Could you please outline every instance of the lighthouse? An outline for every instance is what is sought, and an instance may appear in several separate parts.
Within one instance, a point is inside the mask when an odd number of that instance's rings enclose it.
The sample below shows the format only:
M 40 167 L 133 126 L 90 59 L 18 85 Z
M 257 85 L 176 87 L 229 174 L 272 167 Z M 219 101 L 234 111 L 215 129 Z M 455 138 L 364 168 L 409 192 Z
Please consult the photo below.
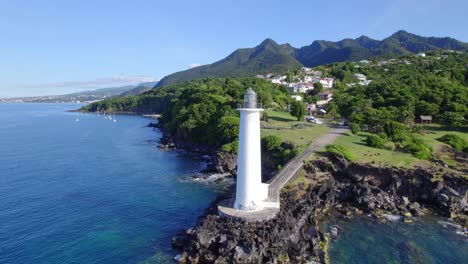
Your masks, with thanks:
M 236 194 L 235 198 L 234 209 L 245 211 L 254 211 L 263 209 L 263 202 L 268 196 L 268 185 L 261 182 L 261 156 L 260 133 L 260 114 L 263 110 L 260 104 L 257 103 L 257 94 L 250 88 L 244 93 L 244 103 L 237 109 L 240 113 L 240 122 L 237 167 L 237 175 Z

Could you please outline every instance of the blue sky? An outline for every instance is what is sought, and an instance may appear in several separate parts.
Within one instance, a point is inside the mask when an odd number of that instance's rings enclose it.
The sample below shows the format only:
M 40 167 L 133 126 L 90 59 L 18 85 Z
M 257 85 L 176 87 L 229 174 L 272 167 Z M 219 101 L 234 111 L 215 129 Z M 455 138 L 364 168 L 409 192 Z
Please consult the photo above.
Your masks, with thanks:
M 295 47 L 307 45 L 316 39 L 335 40 L 363 35 L 378 39 L 382 39 L 401 29 L 425 36 L 450 36 L 468 43 L 468 1 L 437 1 L 393 0 L 341 1 L 262 1 L 228 0 L 206 1 L 199 0 L 187 1 L 154 1 L 60 0 L 0 0 L 0 97 L 34 95 L 59 94 L 105 87 L 112 87 L 159 79 L 170 73 L 187 69 L 190 65 L 211 63 L 226 56 L 237 48 L 252 47 L 269 37 L 280 43 L 288 42 Z

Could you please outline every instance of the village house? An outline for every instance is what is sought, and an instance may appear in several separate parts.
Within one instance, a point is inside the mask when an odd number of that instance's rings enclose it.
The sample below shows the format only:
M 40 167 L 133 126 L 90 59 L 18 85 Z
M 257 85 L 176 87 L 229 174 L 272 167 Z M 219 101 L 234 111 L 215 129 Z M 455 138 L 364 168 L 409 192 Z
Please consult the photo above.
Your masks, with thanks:
M 317 101 L 316 105 L 318 106 L 322 106 L 329 103 L 333 98 L 332 97 L 332 93 L 330 92 L 323 92 L 318 94 L 321 100 Z
M 273 83 L 279 84 L 283 83 L 287 76 L 285 75 L 281 76 L 280 76 L 272 78 L 271 81 Z
M 317 109 L 315 104 L 311 103 L 307 103 L 306 105 L 306 109 L 308 113 L 308 115 L 315 116 L 317 113 Z
M 363 80 L 365 81 L 360 81 L 359 84 L 360 85 L 366 86 L 371 82 L 373 81 L 371 80 Z
M 327 100 L 331 98 L 332 98 L 332 93 L 330 92 L 322 92 L 318 94 L 320 95 L 319 96 L 321 100 Z
M 313 76 L 318 76 L 319 78 L 322 74 L 322 71 L 316 70 L 312 70 L 308 73 Z
M 298 95 L 292 95 L 290 96 L 293 100 L 298 101 L 302 101 L 302 96 Z
M 432 116 L 428 116 L 420 115 L 418 119 L 416 120 L 418 123 L 425 124 L 431 124 L 432 122 Z
M 324 88 L 331 89 L 333 87 L 333 83 L 334 79 L 332 78 L 320 78 L 320 81 L 319 81 L 323 86 Z
M 305 73 L 309 73 L 312 69 L 307 67 L 303 67 L 302 66 L 301 71 Z
M 357 73 L 353 75 L 353 77 L 361 81 L 366 81 L 367 79 L 367 77 L 366 76 L 362 74 Z
M 313 83 L 289 83 L 288 86 L 288 90 L 292 93 L 305 93 L 308 91 L 313 89 Z
M 426 54 L 424 53 L 417 53 L 417 56 L 420 57 L 426 57 Z

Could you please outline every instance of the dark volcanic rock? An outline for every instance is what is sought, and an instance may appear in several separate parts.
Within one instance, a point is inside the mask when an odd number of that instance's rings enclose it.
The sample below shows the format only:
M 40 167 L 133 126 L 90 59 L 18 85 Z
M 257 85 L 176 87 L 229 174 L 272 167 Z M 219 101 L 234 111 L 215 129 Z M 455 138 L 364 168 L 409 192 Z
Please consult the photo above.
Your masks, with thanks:
M 433 181 L 433 174 L 421 169 L 407 170 L 395 168 L 380 168 L 365 165 L 330 163 L 325 160 L 317 160 L 304 165 L 307 178 L 313 180 L 309 186 L 300 185 L 295 189 L 289 189 L 281 192 L 281 210 L 276 218 L 258 223 L 249 223 L 239 219 L 220 218 L 212 207 L 210 213 L 200 219 L 198 226 L 194 229 L 187 230 L 184 236 L 177 236 L 173 244 L 175 248 L 184 248 L 180 263 L 302 263 L 314 261 L 320 263 L 326 262 L 328 237 L 336 238 L 339 234 L 339 227 L 332 227 L 326 235 L 318 224 L 325 215 L 342 216 L 348 218 L 363 212 L 381 216 L 385 213 L 405 215 L 422 215 L 427 209 L 454 219 L 466 227 L 468 207 L 467 202 L 467 182 L 464 178 L 453 175 L 445 175 L 442 181 Z M 406 263 L 424 263 L 425 259 L 411 243 L 403 243 L 401 247 L 401 260 Z

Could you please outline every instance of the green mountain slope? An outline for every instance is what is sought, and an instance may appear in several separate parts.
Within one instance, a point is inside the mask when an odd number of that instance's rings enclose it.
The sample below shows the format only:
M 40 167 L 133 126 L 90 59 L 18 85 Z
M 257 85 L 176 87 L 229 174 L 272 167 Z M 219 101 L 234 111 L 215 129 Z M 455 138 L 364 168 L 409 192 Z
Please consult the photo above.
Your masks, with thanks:
M 267 39 L 259 45 L 253 48 L 238 49 L 227 57 L 215 63 L 201 66 L 169 75 L 163 78 L 155 87 L 169 85 L 194 79 L 199 79 L 209 77 L 246 77 L 261 73 L 272 72 L 282 72 L 291 69 L 297 69 L 303 65 L 295 59 L 293 55 L 295 49 L 288 44 L 279 45 L 271 39 Z
M 437 49 L 468 50 L 468 43 L 461 42 L 452 38 L 424 37 L 409 33 L 405 31 L 398 31 L 389 37 L 382 40 L 375 40 L 363 35 L 355 39 L 348 38 L 336 42 L 321 40 L 315 41 L 310 45 L 297 49 L 288 44 L 279 45 L 271 39 L 267 39 L 257 46 L 253 48 L 238 49 L 227 57 L 212 64 L 206 65 L 175 73 L 165 77 L 155 86 L 158 87 L 178 83 L 190 80 L 211 77 L 247 77 L 268 72 L 283 72 L 296 69 L 302 66 L 312 67 L 336 62 L 355 61 L 376 57 L 406 54 L 429 51 Z
M 337 42 L 325 41 L 321 40 L 315 41 L 310 45 L 301 48 L 296 51 L 296 59 L 306 66 L 311 67 L 336 62 L 361 60 L 379 56 L 397 55 L 422 52 L 438 49 L 468 50 L 468 43 L 461 42 L 452 38 L 424 37 L 409 33 L 405 31 L 401 30 L 386 38 L 381 41 L 372 39 L 366 36 L 362 36 L 355 39 L 345 39 Z

